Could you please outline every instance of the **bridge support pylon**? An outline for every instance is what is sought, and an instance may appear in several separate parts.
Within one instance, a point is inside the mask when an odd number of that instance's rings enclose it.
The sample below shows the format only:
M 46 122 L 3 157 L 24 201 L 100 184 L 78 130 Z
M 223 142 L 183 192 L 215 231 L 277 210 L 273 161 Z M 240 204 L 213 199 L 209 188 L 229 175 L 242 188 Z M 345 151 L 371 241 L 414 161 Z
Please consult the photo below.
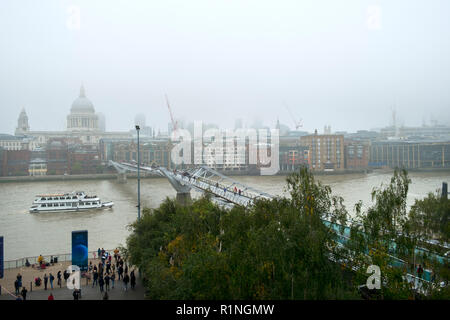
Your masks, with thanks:
M 176 199 L 179 204 L 184 206 L 190 204 L 192 200 L 190 192 L 177 192 Z

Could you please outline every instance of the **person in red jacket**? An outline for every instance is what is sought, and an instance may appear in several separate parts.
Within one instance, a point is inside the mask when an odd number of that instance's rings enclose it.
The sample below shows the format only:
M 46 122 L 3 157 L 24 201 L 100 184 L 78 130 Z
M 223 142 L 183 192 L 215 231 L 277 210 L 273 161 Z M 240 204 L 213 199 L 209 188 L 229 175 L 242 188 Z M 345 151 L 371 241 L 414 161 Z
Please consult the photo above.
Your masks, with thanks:
M 48 295 L 48 300 L 54 300 L 54 297 L 51 292 L 49 296 Z

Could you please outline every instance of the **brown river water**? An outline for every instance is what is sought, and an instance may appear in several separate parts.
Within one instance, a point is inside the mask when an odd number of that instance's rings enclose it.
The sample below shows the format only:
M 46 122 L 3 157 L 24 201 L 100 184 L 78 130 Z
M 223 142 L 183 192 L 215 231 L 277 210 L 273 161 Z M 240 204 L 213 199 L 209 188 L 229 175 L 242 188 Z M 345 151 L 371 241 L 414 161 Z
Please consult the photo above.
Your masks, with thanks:
M 71 231 L 76 230 L 88 230 L 88 241 L 89 251 L 93 251 L 100 247 L 111 249 L 124 244 L 129 233 L 127 226 L 137 219 L 137 185 L 136 180 L 129 179 L 125 185 L 113 180 L 61 181 L 0 183 L 0 236 L 4 237 L 5 260 L 11 260 L 30 256 L 71 253 Z M 371 204 L 371 190 L 389 181 L 393 173 L 379 172 L 366 174 L 357 174 L 318 176 L 316 178 L 331 187 L 334 194 L 342 196 L 349 211 L 353 212 L 354 204 L 360 200 L 367 206 Z M 31 213 L 28 210 L 36 194 L 72 192 L 73 191 L 84 191 L 89 194 L 99 196 L 102 201 L 114 201 L 114 208 L 87 212 Z M 422 198 L 442 187 L 442 182 L 450 182 L 450 172 L 414 172 L 409 174 L 412 182 L 408 196 L 408 205 L 412 205 L 416 198 Z M 167 197 L 175 197 L 176 193 L 167 180 L 163 178 L 141 179 L 141 199 L 143 206 L 155 208 Z M 233 178 L 255 188 L 274 195 L 283 195 L 286 182 L 284 176 L 245 176 Z M 192 198 L 199 197 L 199 193 L 191 190 Z

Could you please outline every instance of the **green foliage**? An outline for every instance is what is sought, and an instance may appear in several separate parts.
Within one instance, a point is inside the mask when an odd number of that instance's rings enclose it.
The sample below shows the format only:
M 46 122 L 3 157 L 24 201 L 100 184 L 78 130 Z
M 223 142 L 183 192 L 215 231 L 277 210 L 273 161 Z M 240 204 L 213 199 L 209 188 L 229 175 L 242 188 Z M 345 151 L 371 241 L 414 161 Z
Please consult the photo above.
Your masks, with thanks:
M 132 224 L 126 250 L 130 263 L 138 267 L 144 276 L 148 297 L 152 299 L 350 299 L 360 298 L 355 288 L 367 281 L 366 267 L 370 264 L 378 264 L 382 273 L 382 297 L 386 299 L 409 299 L 415 296 L 403 276 L 407 270 L 391 266 L 393 253 L 409 263 L 426 262 L 436 273 L 436 281 L 448 279 L 449 265 L 438 265 L 426 257 L 417 257 L 415 249 L 421 244 L 421 237 L 438 232 L 442 235 L 448 230 L 430 222 L 428 227 L 426 217 L 431 216 L 430 221 L 441 221 L 448 216 L 447 207 L 436 198 L 432 198 L 418 202 L 409 214 L 406 209 L 406 198 L 410 181 L 405 171 L 395 172 L 389 184 L 373 190 L 374 205 L 363 213 L 361 202 L 356 205 L 356 218 L 351 221 L 340 197 L 332 196 L 330 188 L 316 181 L 307 169 L 303 168 L 287 178 L 287 190 L 291 196 L 257 201 L 250 207 L 235 206 L 231 209 L 225 209 L 212 203 L 208 194 L 186 206 L 179 205 L 175 200 L 167 199 L 156 209 L 144 209 L 140 221 Z M 328 227 L 324 220 L 350 226 L 350 236 L 345 247 L 337 245 L 338 236 L 332 226 Z M 448 289 L 439 290 L 435 286 L 429 289 L 429 298 L 448 299 Z M 433 232 L 423 232 L 423 225 Z M 350 267 L 359 267 L 356 272 Z
M 332 198 L 330 189 L 315 182 L 311 174 L 305 169 L 287 179 L 292 199 L 258 200 L 253 207 L 245 208 L 237 205 L 229 211 L 214 205 L 206 196 L 187 206 L 181 206 L 167 198 L 158 209 L 144 211 L 141 220 L 132 225 L 133 231 L 127 242 L 131 262 L 144 272 L 149 297 L 155 299 L 324 299 L 357 298 L 356 291 L 344 279 L 341 267 L 329 259 L 330 250 L 338 252 L 333 246 L 334 233 L 321 222 L 321 218 L 325 215 L 334 220 L 346 218 L 346 212 L 339 199 Z M 307 198 L 306 206 L 303 200 Z
M 375 203 L 365 212 L 361 212 L 362 204 L 357 204 L 356 209 L 357 214 L 351 226 L 350 246 L 356 254 L 360 261 L 366 260 L 361 265 L 373 264 L 380 266 L 382 277 L 382 284 L 381 289 L 384 299 L 412 299 L 416 296 L 409 283 L 405 281 L 404 274 L 409 273 L 417 276 L 416 269 L 418 264 L 433 270 L 436 276 L 435 284 L 427 284 L 429 297 L 442 296 L 443 290 L 439 289 L 438 282 L 445 279 L 449 267 L 443 266 L 431 259 L 432 254 L 442 254 L 436 246 L 426 248 L 429 250 L 428 254 L 419 255 L 417 249 L 424 247 L 423 239 L 431 239 L 439 229 L 438 225 L 431 222 L 437 220 L 441 222 L 445 211 L 443 201 L 430 195 L 427 199 L 417 201 L 408 214 L 406 207 L 406 202 L 409 185 L 411 182 L 405 170 L 400 171 L 396 170 L 389 184 L 373 190 L 372 199 Z M 365 268 L 361 268 L 357 278 L 361 280 L 366 277 Z M 402 266 L 393 268 L 394 263 Z

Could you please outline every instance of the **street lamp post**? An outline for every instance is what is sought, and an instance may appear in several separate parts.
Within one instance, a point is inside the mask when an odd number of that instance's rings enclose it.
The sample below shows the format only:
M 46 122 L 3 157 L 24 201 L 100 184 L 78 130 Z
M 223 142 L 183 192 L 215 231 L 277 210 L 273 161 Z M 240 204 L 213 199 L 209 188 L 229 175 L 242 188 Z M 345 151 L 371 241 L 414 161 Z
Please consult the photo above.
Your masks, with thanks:
M 138 222 L 140 219 L 140 213 L 141 209 L 140 198 L 140 150 L 139 133 L 140 129 L 139 125 L 137 125 L 135 126 L 137 133 L 137 160 L 138 164 L 137 169 L 138 177 L 137 175 L 138 185 L 138 206 L 137 204 L 138 212 Z

